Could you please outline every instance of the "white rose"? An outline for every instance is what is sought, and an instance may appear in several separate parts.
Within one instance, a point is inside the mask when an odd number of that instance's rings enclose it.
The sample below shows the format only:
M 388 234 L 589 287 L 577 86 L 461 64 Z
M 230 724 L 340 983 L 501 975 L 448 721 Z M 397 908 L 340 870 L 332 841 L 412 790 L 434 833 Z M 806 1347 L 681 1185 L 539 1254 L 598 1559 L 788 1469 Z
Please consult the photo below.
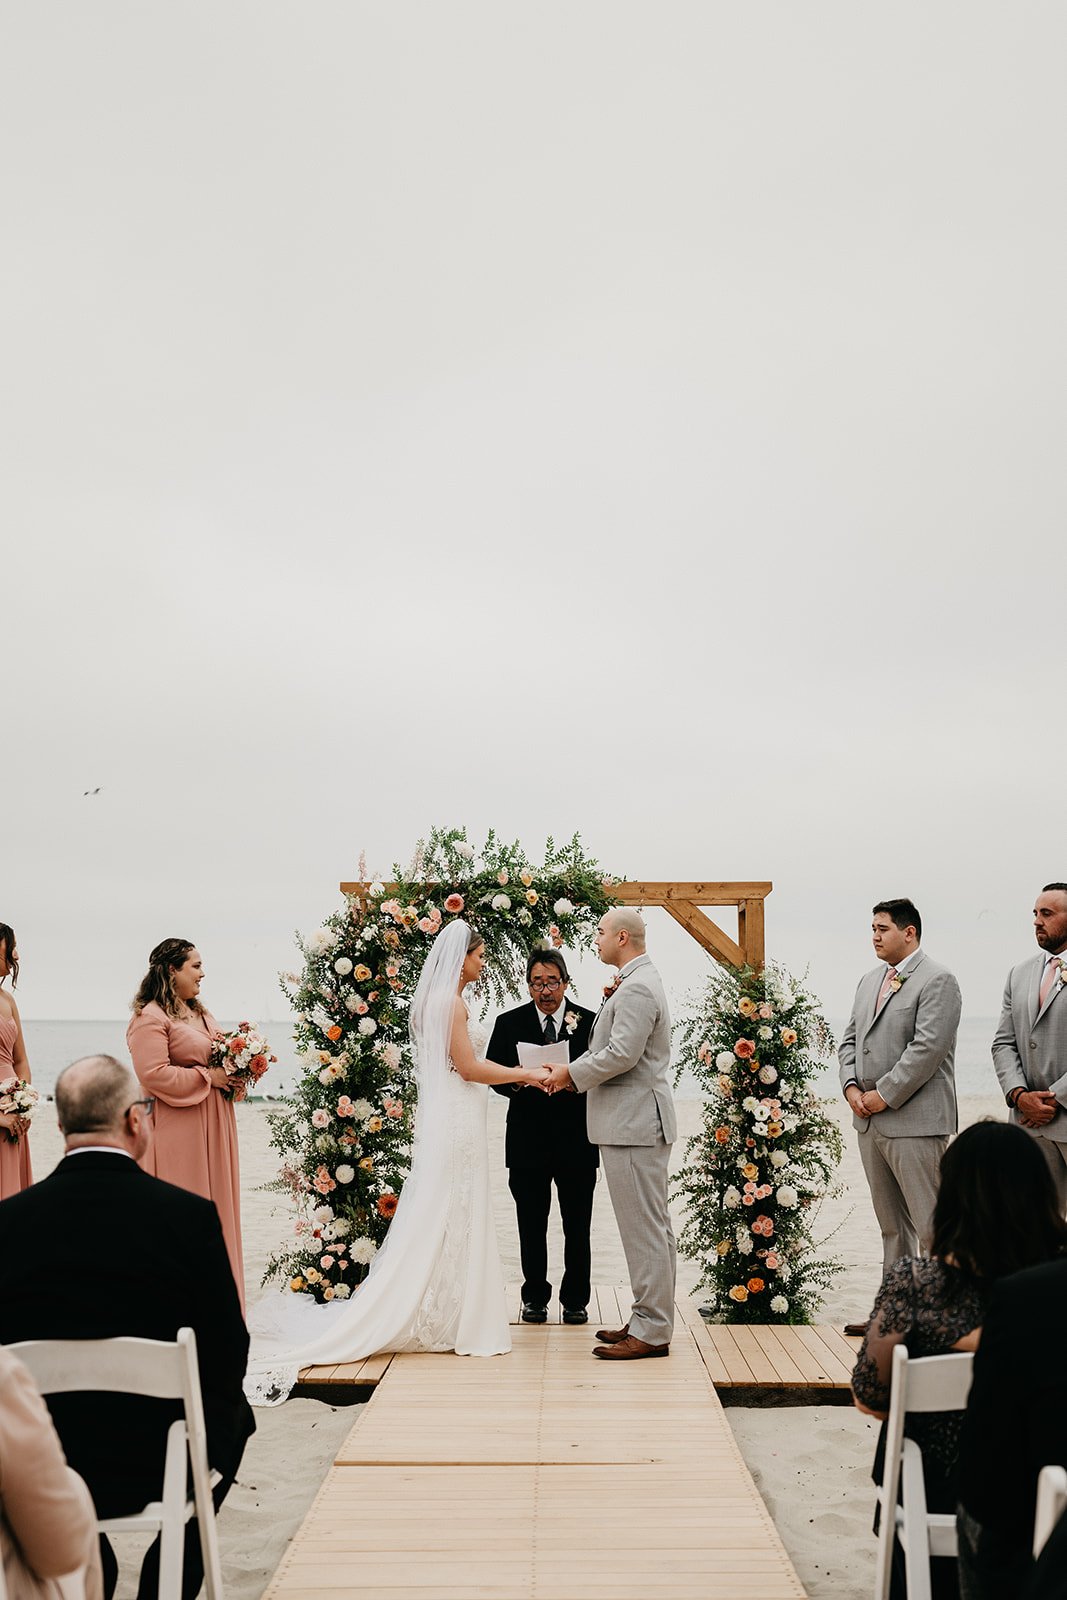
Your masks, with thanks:
M 782 1185 L 778 1188 L 776 1197 L 778 1205 L 786 1209 L 792 1209 L 797 1207 L 799 1199 L 797 1192 L 794 1188 L 788 1185 Z
M 360 1019 L 358 1026 L 358 1031 L 363 1037 L 368 1037 L 374 1034 L 377 1029 L 377 1023 L 371 1016 L 365 1016 Z
M 556 901 L 553 908 L 556 915 L 563 916 L 573 913 L 575 908 L 572 902 L 568 898 L 564 897 Z
M 378 1047 L 378 1054 L 384 1065 L 391 1070 L 395 1070 L 401 1064 L 402 1054 L 399 1046 L 390 1042 L 383 1042 Z
M 766 1041 L 773 1037 L 773 1031 L 769 1026 L 763 1025 L 757 1031 L 759 1039 Z M 339 970 L 339 964 L 335 964 Z
M 471 861 L 474 857 L 474 849 L 467 843 L 461 841 L 455 843 L 454 848 L 456 855 L 466 861 Z
M 764 1121 L 768 1120 L 770 1114 L 768 1108 L 761 1103 L 756 1105 L 755 1110 L 753 1114 L 757 1120 Z
M 377 1252 L 377 1247 L 373 1240 L 368 1237 L 364 1236 L 352 1241 L 349 1252 L 351 1259 L 358 1264 L 369 1264 Z
M 335 1218 L 331 1226 L 333 1237 L 339 1239 L 346 1238 L 351 1231 L 352 1224 L 345 1218 Z
M 787 1085 L 783 1085 L 780 1091 L 779 1098 L 784 1101 L 790 1101 L 793 1097 L 793 1090 L 791 1086 Z
M 315 1223 L 320 1225 L 324 1225 L 332 1221 L 334 1217 L 334 1213 L 333 1208 L 328 1205 L 321 1205 L 312 1212 L 312 1217 Z
M 505 894 L 501 893 L 494 896 L 491 902 L 492 909 L 499 911 L 505 911 L 511 909 L 511 899 Z
M 723 1197 L 723 1202 L 726 1207 L 731 1209 L 735 1209 L 739 1207 L 741 1200 L 741 1193 L 736 1187 L 731 1186 L 725 1190 Z
M 334 1285 L 334 1298 L 345 1300 L 351 1295 L 351 1289 L 350 1285 L 344 1282 L 340 1282 Z
M 777 1080 L 778 1076 L 777 1070 L 771 1066 L 764 1066 L 759 1069 L 758 1077 L 761 1083 L 768 1085 L 772 1084 Z
M 754 1247 L 754 1242 L 751 1234 L 746 1232 L 743 1236 L 739 1235 L 737 1242 L 738 1250 L 743 1254 L 752 1254 Z
M 347 956 L 341 956 L 333 963 L 335 972 L 342 976 L 346 976 L 352 972 L 353 968 L 353 964 Z
M 334 1070 L 331 1066 L 327 1066 L 318 1073 L 318 1081 L 324 1085 L 328 1085 L 333 1079 L 335 1075 Z
M 736 1062 L 736 1058 L 733 1052 L 727 1050 L 719 1053 L 715 1058 L 715 1064 L 718 1071 L 726 1074 Z
M 788 1309 L 789 1302 L 785 1296 L 777 1295 L 770 1300 L 770 1310 L 776 1314 L 784 1314 Z
M 336 1181 L 342 1184 L 349 1184 L 354 1180 L 355 1174 L 355 1170 L 351 1165 L 345 1164 L 341 1164 L 335 1170 L 335 1175 Z
M 770 1157 L 771 1165 L 777 1168 L 785 1168 L 788 1164 L 789 1158 L 784 1151 L 777 1149 L 771 1152 Z

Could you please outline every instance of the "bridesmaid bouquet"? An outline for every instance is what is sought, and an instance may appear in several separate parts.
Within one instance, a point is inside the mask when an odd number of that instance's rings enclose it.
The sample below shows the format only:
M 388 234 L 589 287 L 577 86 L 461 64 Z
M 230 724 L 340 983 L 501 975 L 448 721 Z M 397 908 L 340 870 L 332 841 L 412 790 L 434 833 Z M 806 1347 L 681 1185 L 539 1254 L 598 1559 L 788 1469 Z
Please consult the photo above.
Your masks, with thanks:
M 0 1114 L 15 1114 L 29 1122 L 40 1100 L 39 1092 L 30 1084 L 15 1076 L 0 1082 Z M 20 1136 L 17 1132 L 10 1130 L 6 1132 L 9 1141 L 16 1142 Z
M 242 1100 L 277 1059 L 270 1051 L 266 1039 L 256 1031 L 249 1022 L 241 1022 L 236 1030 L 217 1033 L 213 1038 L 211 1052 L 211 1065 L 225 1068 L 229 1081 L 221 1091 L 236 1101 Z

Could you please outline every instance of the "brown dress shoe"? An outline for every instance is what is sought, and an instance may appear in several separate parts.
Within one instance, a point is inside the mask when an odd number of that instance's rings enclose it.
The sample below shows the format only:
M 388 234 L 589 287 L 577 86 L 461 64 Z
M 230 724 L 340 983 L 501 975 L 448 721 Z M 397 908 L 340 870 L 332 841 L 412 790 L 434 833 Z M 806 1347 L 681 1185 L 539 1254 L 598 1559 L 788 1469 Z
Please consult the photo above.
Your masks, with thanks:
M 631 1335 L 616 1343 L 595 1348 L 594 1355 L 606 1359 L 626 1360 L 669 1355 L 669 1344 L 652 1345 Z
M 846 1337 L 865 1337 L 869 1326 L 869 1321 L 858 1322 L 846 1323 L 843 1330 Z
M 597 1340 L 605 1344 L 618 1344 L 629 1337 L 629 1330 L 627 1326 L 616 1330 L 599 1330 L 596 1335 Z

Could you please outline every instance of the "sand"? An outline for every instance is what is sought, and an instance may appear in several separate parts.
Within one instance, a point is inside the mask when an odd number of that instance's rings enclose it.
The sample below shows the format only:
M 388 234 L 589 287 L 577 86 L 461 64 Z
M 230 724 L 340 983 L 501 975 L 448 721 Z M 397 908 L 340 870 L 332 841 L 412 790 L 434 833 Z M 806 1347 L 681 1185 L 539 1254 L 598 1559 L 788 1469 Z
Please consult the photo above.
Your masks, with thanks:
M 728 1416 L 743 1454 L 812 1600 L 857 1600 L 872 1590 L 875 1541 L 871 1531 L 872 1493 L 869 1476 L 877 1425 L 847 1406 L 760 1409 L 728 1407 Z M 355 1408 L 295 1399 L 277 1410 L 257 1412 L 257 1431 L 246 1450 L 239 1478 L 218 1519 L 228 1600 L 258 1600 L 358 1413 Z M 880 1244 L 851 1127 L 846 1127 L 840 1194 L 827 1200 L 820 1213 L 818 1235 L 833 1234 L 826 1251 L 842 1260 L 846 1268 L 827 1294 L 823 1320 L 837 1323 L 867 1316 L 880 1278 Z M 261 1189 L 276 1171 L 277 1159 L 268 1144 L 265 1107 L 246 1104 L 239 1109 L 247 1293 L 251 1301 L 260 1293 L 260 1280 L 267 1258 L 291 1236 L 291 1214 L 280 1198 Z M 514 1214 L 503 1163 L 504 1101 L 490 1096 L 490 1136 L 497 1232 L 507 1281 L 520 1281 Z M 593 1279 L 603 1283 L 626 1283 L 625 1261 L 604 1183 L 597 1187 L 593 1219 Z M 60 1157 L 62 1143 L 45 1107 L 32 1134 L 35 1174 L 42 1178 Z M 137 1541 L 127 1540 L 118 1551 L 124 1563 L 117 1600 L 130 1600 L 136 1591 Z M 961 1125 L 1003 1113 L 1003 1103 L 995 1096 L 961 1101 Z M 679 1102 L 681 1136 L 674 1152 L 675 1166 L 684 1161 L 684 1138 L 699 1125 L 699 1102 Z M 693 1263 L 679 1261 L 679 1292 L 693 1288 L 697 1274 Z M 551 1235 L 553 1263 L 560 1262 L 562 1238 L 554 1215 Z

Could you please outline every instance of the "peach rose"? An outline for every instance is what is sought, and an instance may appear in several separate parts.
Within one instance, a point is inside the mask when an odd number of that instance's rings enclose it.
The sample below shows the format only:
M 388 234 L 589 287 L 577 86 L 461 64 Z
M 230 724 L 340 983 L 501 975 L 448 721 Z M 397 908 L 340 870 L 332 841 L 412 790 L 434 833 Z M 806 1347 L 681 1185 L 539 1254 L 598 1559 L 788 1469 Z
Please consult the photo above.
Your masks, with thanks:
M 758 1174 L 758 1167 L 754 1164 L 750 1162 L 745 1164 L 741 1170 L 743 1175 L 746 1179 L 753 1180 L 757 1178 Z
M 736 1302 L 742 1303 L 746 1301 L 748 1297 L 748 1291 L 744 1286 L 736 1285 L 729 1290 L 729 1297 Z
M 339 1025 L 335 1024 L 326 1030 L 327 1037 L 333 1042 L 340 1040 L 342 1036 L 342 1030 Z
M 365 982 L 371 979 L 372 976 L 371 969 L 364 964 L 360 964 L 355 967 L 353 977 L 360 982 Z
M 757 1013 L 757 1008 L 754 1002 L 748 997 L 743 997 L 739 1003 L 738 1008 L 739 1014 L 748 1019 L 755 1017 Z
M 764 1280 L 758 1277 L 753 1277 L 748 1282 L 747 1289 L 752 1294 L 756 1294 L 762 1292 L 765 1287 Z
M 444 900 L 444 907 L 445 911 L 451 914 L 457 914 L 463 910 L 465 902 L 463 896 L 458 893 L 452 893 Z
M 755 1056 L 756 1052 L 756 1047 L 755 1042 L 749 1039 L 742 1037 L 737 1040 L 734 1045 L 734 1054 L 740 1059 L 745 1060 L 749 1060 Z
M 729 1142 L 730 1136 L 730 1131 L 728 1127 L 724 1125 L 716 1128 L 714 1137 L 718 1144 L 723 1145 Z
M 795 1030 L 787 1028 L 780 1030 L 780 1036 L 782 1044 L 787 1047 L 791 1047 L 797 1043 L 798 1036 Z

